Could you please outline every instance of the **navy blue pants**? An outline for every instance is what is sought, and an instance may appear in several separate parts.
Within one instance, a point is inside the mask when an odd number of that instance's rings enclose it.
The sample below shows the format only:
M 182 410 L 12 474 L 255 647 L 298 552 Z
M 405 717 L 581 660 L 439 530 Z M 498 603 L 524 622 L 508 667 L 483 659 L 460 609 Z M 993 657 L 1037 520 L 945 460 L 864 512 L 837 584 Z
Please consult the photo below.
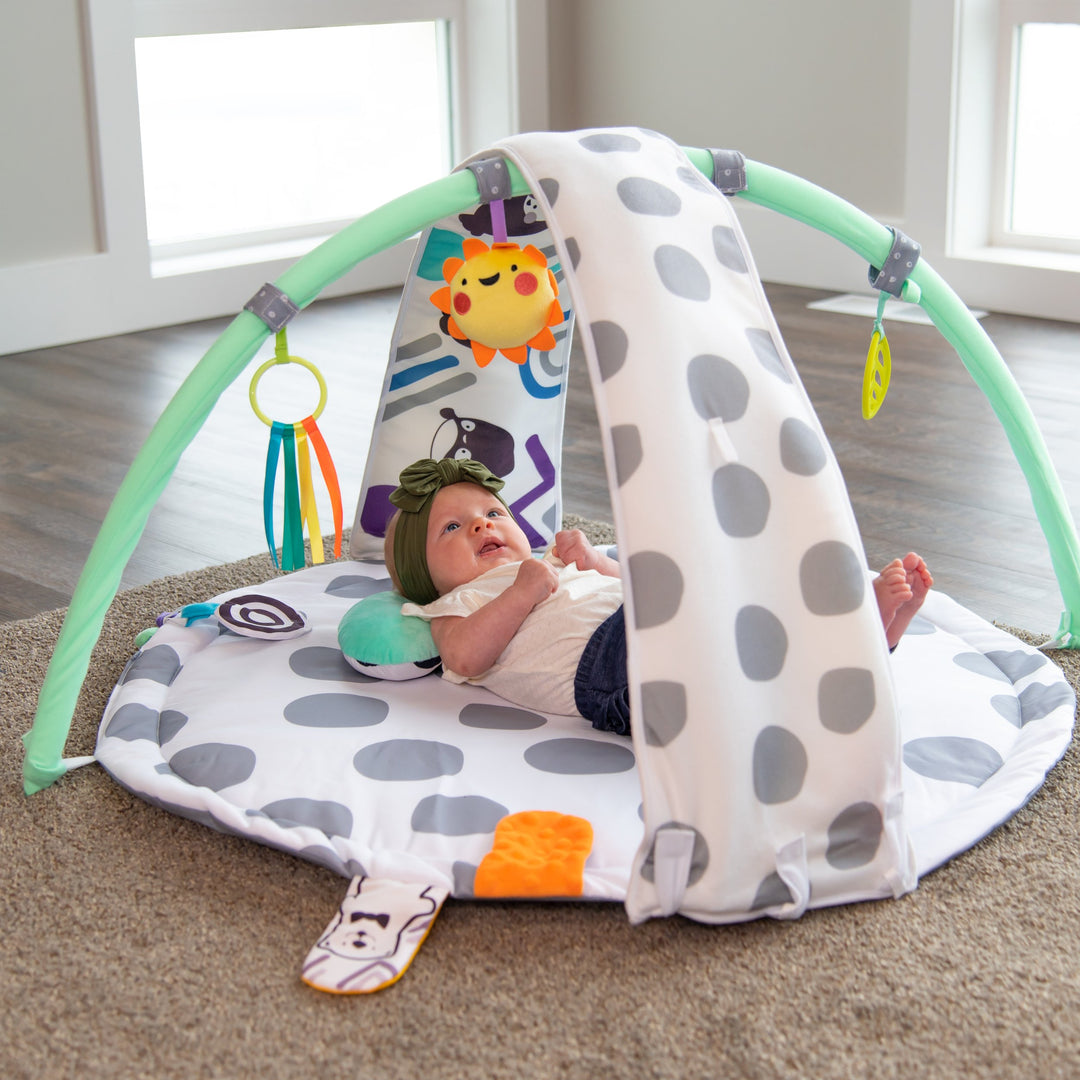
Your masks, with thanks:
M 578 710 L 596 729 L 626 736 L 631 735 L 625 623 L 623 607 L 621 607 L 602 623 L 589 639 L 579 662 L 574 681 L 575 703 Z

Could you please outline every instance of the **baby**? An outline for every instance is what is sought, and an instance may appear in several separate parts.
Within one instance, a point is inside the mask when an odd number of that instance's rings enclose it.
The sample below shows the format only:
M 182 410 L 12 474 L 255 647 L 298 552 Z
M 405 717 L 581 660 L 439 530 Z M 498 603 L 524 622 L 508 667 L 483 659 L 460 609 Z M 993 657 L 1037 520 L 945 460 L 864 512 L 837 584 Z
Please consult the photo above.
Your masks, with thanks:
M 625 637 L 619 564 L 594 548 L 579 530 L 560 531 L 543 559 L 533 558 L 528 540 L 498 493 L 504 483 L 478 462 L 424 459 L 404 470 L 390 501 L 399 509 L 390 522 L 385 541 L 386 563 L 396 590 L 409 600 L 401 612 L 428 620 L 448 681 L 483 685 L 515 704 L 549 713 L 583 716 L 599 729 L 629 736 L 630 716 Z M 890 563 L 873 582 L 889 648 L 894 648 L 933 584 L 923 559 L 911 553 Z

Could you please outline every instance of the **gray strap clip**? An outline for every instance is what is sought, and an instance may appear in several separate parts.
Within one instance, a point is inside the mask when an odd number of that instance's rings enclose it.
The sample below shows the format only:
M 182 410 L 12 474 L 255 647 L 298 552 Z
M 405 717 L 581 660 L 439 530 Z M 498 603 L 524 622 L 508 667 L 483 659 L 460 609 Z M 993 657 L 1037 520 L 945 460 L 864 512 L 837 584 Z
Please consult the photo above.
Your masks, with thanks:
M 713 168 L 712 182 L 724 195 L 732 195 L 747 188 L 747 182 L 744 156 L 740 151 L 717 149 L 711 149 Z
M 488 203 L 509 198 L 511 194 L 511 180 L 505 160 L 501 157 L 491 157 L 468 162 L 467 167 L 475 177 L 481 202 Z
M 921 251 L 921 245 L 897 229 L 891 228 L 894 237 L 892 246 L 882 269 L 871 266 L 868 273 L 869 281 L 874 288 L 900 298 L 903 287 L 918 261 Z
M 244 306 L 243 310 L 251 312 L 260 318 L 273 333 L 277 333 L 299 312 L 299 308 L 280 288 L 267 282 Z

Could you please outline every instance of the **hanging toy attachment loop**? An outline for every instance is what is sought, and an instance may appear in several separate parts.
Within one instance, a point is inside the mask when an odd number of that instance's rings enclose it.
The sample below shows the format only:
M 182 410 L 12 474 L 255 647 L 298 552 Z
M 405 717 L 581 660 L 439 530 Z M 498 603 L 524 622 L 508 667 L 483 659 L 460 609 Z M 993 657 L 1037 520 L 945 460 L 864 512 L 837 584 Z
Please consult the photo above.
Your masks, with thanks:
M 862 389 L 862 416 L 868 421 L 875 416 L 883 403 L 888 390 L 891 376 L 891 350 L 883 326 L 883 315 L 888 296 L 883 290 L 879 295 L 877 315 L 864 370 Z
M 309 370 L 316 379 L 320 394 L 319 401 L 311 416 L 317 420 L 324 410 L 328 395 L 326 383 L 319 369 L 311 362 L 300 357 L 289 355 L 285 330 L 283 329 L 276 334 L 275 355 L 260 366 L 253 375 L 249 388 L 249 401 L 256 416 L 268 427 L 273 427 L 274 421 L 264 413 L 258 405 L 257 394 L 258 385 L 262 377 L 270 368 L 287 363 L 295 363 Z

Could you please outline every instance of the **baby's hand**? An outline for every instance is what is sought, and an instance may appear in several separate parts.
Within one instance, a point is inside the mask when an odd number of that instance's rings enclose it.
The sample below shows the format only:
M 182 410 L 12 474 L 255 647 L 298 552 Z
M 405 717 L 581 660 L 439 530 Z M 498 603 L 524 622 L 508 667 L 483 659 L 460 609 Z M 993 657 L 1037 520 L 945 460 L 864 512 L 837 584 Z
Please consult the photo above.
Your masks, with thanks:
M 558 574 L 551 565 L 534 558 L 527 558 L 520 564 L 514 587 L 521 590 L 524 596 L 531 600 L 533 608 L 557 590 L 558 583 Z
M 574 565 L 580 570 L 596 569 L 599 559 L 597 551 L 587 539 L 582 531 L 574 529 L 561 531 L 556 534 L 553 554 L 567 566 Z

